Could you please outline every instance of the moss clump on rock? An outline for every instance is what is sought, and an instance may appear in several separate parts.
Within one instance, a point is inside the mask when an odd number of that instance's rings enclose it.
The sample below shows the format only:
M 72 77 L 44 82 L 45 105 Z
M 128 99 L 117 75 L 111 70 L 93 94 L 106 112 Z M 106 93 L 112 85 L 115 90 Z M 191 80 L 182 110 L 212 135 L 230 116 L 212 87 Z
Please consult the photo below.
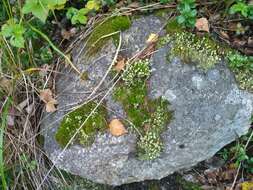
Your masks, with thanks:
M 104 131 L 107 127 L 106 116 L 107 113 L 105 107 L 100 105 L 88 119 L 87 118 L 97 105 L 97 103 L 95 102 L 90 102 L 71 112 L 64 117 L 61 123 L 55 136 L 57 142 L 62 146 L 66 146 L 69 141 L 80 126 L 84 123 L 83 127 L 81 129 L 77 135 L 74 142 L 72 143 L 77 143 L 86 146 L 88 146 L 92 144 L 94 140 L 96 134 L 100 131 Z
M 184 30 L 181 25 L 179 25 L 176 19 L 170 19 L 167 23 L 165 27 L 165 29 L 168 34 L 174 34 L 176 32 L 183 32 Z
M 123 31 L 127 29 L 131 26 L 131 22 L 129 18 L 130 17 L 124 16 L 114 16 L 116 17 L 112 17 L 98 24 L 94 29 L 89 37 L 87 41 L 86 47 L 89 55 L 92 55 L 102 48 L 111 37 L 117 45 L 119 37 L 119 33 L 115 34 L 112 34 L 118 31 Z
M 217 63 L 222 60 L 221 59 L 223 54 L 225 53 L 222 47 L 220 46 L 208 37 L 204 36 L 203 37 L 199 37 L 191 33 L 187 32 L 176 32 L 172 35 L 168 34 L 168 35 L 164 37 L 160 40 L 160 44 L 161 46 L 167 43 L 172 43 L 172 47 L 169 53 L 169 58 L 171 59 L 175 57 L 178 57 L 187 63 L 197 63 L 197 66 L 202 69 L 207 70 L 211 68 Z
M 168 110 L 169 103 L 161 98 L 155 99 L 157 100 L 152 100 L 147 97 L 148 91 L 146 81 L 149 77 L 151 73 L 148 60 L 140 60 L 128 65 L 126 69 L 122 75 L 122 81 L 117 87 L 114 92 L 114 96 L 115 100 L 121 102 L 123 106 L 131 125 L 138 131 L 139 136 L 139 140 L 137 144 L 138 155 L 139 159 L 148 160 L 154 159 L 158 157 L 162 151 L 163 147 L 162 139 L 161 138 L 161 134 L 164 130 L 172 117 L 172 112 Z
M 230 51 L 227 56 L 228 62 L 230 67 L 235 74 L 236 81 L 237 81 L 241 89 L 253 92 L 253 56 L 247 56 L 243 55 L 238 52 L 234 51 Z

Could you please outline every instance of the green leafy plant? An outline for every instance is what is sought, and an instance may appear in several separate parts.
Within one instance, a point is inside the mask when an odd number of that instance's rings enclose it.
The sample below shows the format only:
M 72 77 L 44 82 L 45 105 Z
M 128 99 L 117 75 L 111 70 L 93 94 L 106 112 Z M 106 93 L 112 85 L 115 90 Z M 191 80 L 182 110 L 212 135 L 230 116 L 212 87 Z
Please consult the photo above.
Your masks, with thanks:
M 100 2 L 97 0 L 89 0 L 86 5 L 85 7 L 90 10 L 95 10 L 96 11 L 100 9 Z
M 237 82 L 238 82 L 241 89 L 247 90 L 251 92 L 253 92 L 253 74 L 252 76 L 253 70 L 253 56 L 247 56 L 235 51 L 230 51 L 232 52 L 228 53 L 227 58 L 230 68 L 232 69 L 235 74 L 235 78 Z
M 67 18 L 71 20 L 71 22 L 73 25 L 76 24 L 86 24 L 87 22 L 87 16 L 86 16 L 89 11 L 89 9 L 85 8 L 83 8 L 79 10 L 73 7 L 70 7 L 67 12 L 66 15 Z
M 88 1 L 85 7 L 86 8 L 79 9 L 79 10 L 73 7 L 70 7 L 67 12 L 66 15 L 67 18 L 70 19 L 72 24 L 86 24 L 88 19 L 86 15 L 90 12 L 99 10 L 100 8 L 100 3 L 96 0 L 91 0 L 89 1 Z
M 13 47 L 23 48 L 25 40 L 23 36 L 25 31 L 25 29 L 21 24 L 17 24 L 17 21 L 13 19 L 9 19 L 6 24 L 3 25 L 1 29 L 1 33 L 0 34 L 4 37 L 8 39 L 9 39 L 11 45 L 15 46 Z
M 245 2 L 240 0 L 241 1 L 238 1 L 230 7 L 229 13 L 231 14 L 235 14 L 238 13 L 244 17 L 246 18 L 253 19 L 253 5 L 246 4 Z
M 195 0 L 181 0 L 177 7 L 177 8 L 180 13 L 180 14 L 177 18 L 177 22 L 185 27 L 189 27 L 192 28 L 194 27 L 196 22 L 196 18 L 197 12 L 195 8 L 196 7 Z
M 231 163 L 232 163 L 237 167 L 239 167 L 239 164 L 242 169 L 243 169 L 248 173 L 253 174 L 253 162 L 252 147 L 248 146 L 246 147 L 244 146 L 248 143 L 252 143 L 253 141 L 251 134 L 252 136 L 252 130 L 248 130 L 250 131 L 245 135 L 241 137 L 240 138 L 236 143 L 233 143 L 228 146 L 227 147 L 222 149 L 218 154 L 222 157 L 224 161 Z
M 61 9 L 63 9 L 67 0 L 26 0 L 25 4 L 22 9 L 22 11 L 24 14 L 31 13 L 36 17 L 40 19 L 43 22 L 45 22 L 48 16 L 50 10 Z

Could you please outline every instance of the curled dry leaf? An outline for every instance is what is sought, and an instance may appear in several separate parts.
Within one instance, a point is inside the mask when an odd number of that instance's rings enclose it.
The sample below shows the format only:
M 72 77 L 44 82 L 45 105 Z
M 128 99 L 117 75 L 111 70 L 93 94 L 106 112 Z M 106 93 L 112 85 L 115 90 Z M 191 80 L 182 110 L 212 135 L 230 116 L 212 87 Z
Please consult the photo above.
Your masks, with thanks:
M 6 93 L 11 94 L 13 91 L 13 85 L 12 80 L 8 79 L 4 77 L 0 77 L 0 88 L 6 92 Z
M 148 38 L 146 42 L 147 43 L 154 43 L 158 41 L 158 36 L 159 38 L 158 34 L 152 33 L 151 33 Z
M 209 23 L 207 19 L 203 17 L 204 18 L 197 19 L 196 24 L 195 22 L 195 27 L 196 27 L 198 31 L 202 31 L 209 32 Z
M 57 99 L 56 101 L 53 97 L 53 94 L 51 90 L 50 89 L 47 89 L 40 91 L 40 95 L 39 96 L 41 100 L 45 103 L 46 107 L 46 111 L 48 112 L 52 112 L 56 111 L 56 109 L 55 105 L 57 104 Z
M 220 33 L 221 37 L 225 39 L 229 39 L 230 38 L 228 34 L 226 34 L 228 33 L 224 31 L 220 31 Z
M 118 60 L 114 68 L 117 72 L 121 72 L 124 68 L 126 64 L 127 63 L 125 58 L 121 58 L 123 59 Z
M 71 28 L 70 30 L 62 29 L 61 31 L 61 35 L 63 38 L 64 39 L 68 40 L 72 37 L 77 33 L 77 29 L 75 28 Z
M 127 131 L 122 123 L 119 119 L 114 119 L 110 122 L 109 127 L 109 129 L 110 133 L 114 136 L 119 136 L 123 135 L 127 133 Z

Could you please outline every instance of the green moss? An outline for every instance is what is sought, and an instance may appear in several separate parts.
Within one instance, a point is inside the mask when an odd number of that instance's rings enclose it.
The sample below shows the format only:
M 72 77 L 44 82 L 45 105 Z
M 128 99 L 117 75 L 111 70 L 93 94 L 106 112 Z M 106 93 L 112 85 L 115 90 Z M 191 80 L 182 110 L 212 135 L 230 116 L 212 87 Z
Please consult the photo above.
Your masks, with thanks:
M 171 8 L 167 8 L 165 9 L 159 9 L 154 11 L 154 14 L 155 16 L 167 19 L 169 14 L 170 13 L 175 12 L 175 9 Z
M 161 98 L 156 99 L 152 100 L 147 97 L 148 93 L 147 85 L 146 81 L 150 75 L 150 71 L 149 64 L 147 60 L 143 60 L 135 62 L 129 65 L 122 75 L 123 80 L 121 82 L 116 88 L 114 92 L 114 99 L 122 103 L 122 104 L 130 122 L 133 127 L 138 130 L 139 134 L 139 140 L 137 144 L 138 155 L 139 159 L 148 160 L 154 159 L 158 157 L 162 151 L 163 147 L 163 143 L 160 136 L 169 122 L 172 118 L 172 112 L 168 110 L 169 103 Z
M 253 56 L 247 56 L 243 55 L 236 51 L 230 51 L 227 56 L 228 62 L 231 69 L 235 74 L 236 81 L 237 81 L 241 89 L 246 90 L 250 92 L 253 92 Z
M 92 55 L 102 48 L 110 38 L 113 38 L 114 41 L 117 45 L 119 37 L 119 34 L 109 35 L 118 31 L 123 31 L 127 29 L 131 26 L 131 22 L 129 18 L 126 16 L 114 16 L 116 17 L 112 17 L 100 23 L 96 26 L 94 30 L 89 37 L 86 45 L 88 53 L 88 55 Z
M 64 117 L 59 127 L 55 136 L 57 142 L 62 146 L 66 146 L 69 141 L 72 137 L 76 131 L 82 124 L 86 119 L 87 120 L 82 128 L 81 129 L 79 133 L 78 133 L 74 142 L 85 146 L 88 146 L 92 144 L 97 133 L 97 132 L 105 130 L 107 126 L 106 117 L 106 110 L 103 106 L 99 106 L 94 113 L 87 119 L 87 117 L 97 105 L 95 102 L 89 102 L 81 107 L 72 112 L 71 112 Z
M 165 29 L 168 34 L 174 34 L 176 32 L 183 32 L 184 30 L 181 25 L 179 25 L 176 19 L 170 19 L 167 23 L 165 27 Z
M 176 178 L 176 182 L 181 186 L 182 190 L 202 190 L 202 189 L 199 184 L 194 183 L 184 180 L 181 176 L 177 176 Z
M 220 46 L 214 41 L 208 37 L 207 36 L 199 37 L 191 33 L 187 32 L 177 32 L 171 35 L 169 34 L 161 39 L 160 42 L 160 46 L 170 42 L 172 43 L 172 47 L 168 55 L 169 55 L 170 60 L 175 57 L 179 57 L 181 59 L 186 63 L 196 63 L 198 67 L 202 69 L 207 70 L 213 67 L 217 63 L 221 60 L 225 53 L 226 48 L 225 50 L 222 46 Z

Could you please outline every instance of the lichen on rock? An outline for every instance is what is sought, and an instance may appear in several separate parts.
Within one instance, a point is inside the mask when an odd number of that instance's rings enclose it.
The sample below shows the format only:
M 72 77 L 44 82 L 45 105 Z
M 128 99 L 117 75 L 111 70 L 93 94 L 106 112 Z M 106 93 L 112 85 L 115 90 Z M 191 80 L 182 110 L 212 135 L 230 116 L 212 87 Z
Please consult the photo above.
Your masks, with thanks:
M 160 45 L 163 45 L 169 42 L 173 44 L 171 49 L 168 55 L 169 55 L 168 58 L 171 59 L 175 57 L 179 57 L 180 59 L 186 63 L 197 63 L 197 67 L 198 67 L 206 71 L 209 69 L 214 67 L 214 65 L 221 61 L 223 52 L 222 48 L 216 43 L 208 37 L 207 36 L 199 37 L 191 33 L 185 31 L 183 32 L 176 32 L 172 34 L 169 34 L 164 37 L 160 40 Z
M 175 59 L 169 65 L 166 56 L 173 46 L 173 42 L 156 50 L 149 60 L 152 73 L 148 78 L 144 77 L 143 82 L 134 87 L 128 88 L 122 79 L 116 86 L 114 93 L 109 93 L 105 100 L 109 118 L 119 118 L 123 121 L 129 132 L 128 134 L 116 137 L 108 133 L 97 135 L 92 147 L 76 146 L 70 146 L 63 152 L 55 138 L 60 122 L 64 116 L 64 112 L 60 110 L 50 114 L 46 113 L 41 126 L 45 139 L 44 148 L 47 155 L 59 169 L 63 169 L 71 173 L 91 180 L 98 183 L 103 183 L 115 186 L 123 184 L 146 180 L 160 179 L 182 169 L 190 167 L 212 156 L 222 147 L 246 133 L 250 127 L 250 120 L 253 110 L 253 95 L 239 88 L 234 79 L 234 75 L 226 62 L 221 61 L 206 72 L 201 69 L 196 68 L 197 64 L 188 64 L 179 59 Z M 62 75 L 57 75 L 56 86 L 57 94 L 57 100 L 62 107 L 70 108 L 74 105 L 86 100 L 90 93 L 99 83 L 110 66 L 115 55 L 115 46 L 110 39 L 97 54 L 86 60 L 87 50 L 82 53 L 74 51 L 73 57 L 81 56 L 80 60 L 73 59 L 73 63 L 83 72 L 87 71 L 89 75 L 88 79 L 80 81 L 80 76 L 65 67 L 61 70 Z M 167 108 L 173 110 L 173 120 L 162 128 L 162 134 L 159 138 L 163 145 L 158 159 L 150 161 L 144 161 L 135 156 L 141 140 L 148 132 L 152 125 L 151 117 L 156 111 L 157 106 L 149 106 L 153 99 L 159 101 L 160 96 L 171 103 Z M 121 53 L 129 58 L 135 55 L 139 51 L 145 48 L 148 36 L 152 33 L 158 33 L 165 24 L 165 20 L 151 15 L 132 19 L 132 24 L 130 28 L 122 33 L 122 49 Z M 102 97 L 112 85 L 112 77 L 108 75 L 96 94 L 98 98 Z M 132 131 L 131 122 L 141 131 L 142 136 Z M 113 96 L 117 93 L 122 94 L 116 102 Z M 82 50 L 83 44 L 80 40 L 80 47 L 76 50 Z M 128 105 L 134 101 L 135 105 Z
M 96 102 L 88 102 L 88 103 L 67 114 L 63 119 L 55 135 L 55 138 L 58 143 L 62 146 L 66 146 L 69 141 L 76 132 L 81 125 L 83 125 L 76 137 L 74 142 L 71 144 L 75 143 L 82 144 L 80 145 L 88 146 L 92 144 L 97 133 L 105 130 L 107 126 L 106 117 L 106 111 L 105 107 L 101 105 L 97 107 L 97 108 L 93 113 L 92 111 L 96 108 L 97 104 Z
M 163 143 L 161 138 L 161 134 L 164 130 L 166 126 L 172 118 L 172 112 L 168 108 L 169 104 L 168 101 L 162 99 L 161 97 L 157 99 L 152 100 L 147 97 L 148 94 L 146 81 L 149 77 L 151 73 L 149 64 L 149 60 L 139 60 L 135 62 L 130 64 L 129 64 L 125 70 L 122 75 L 122 81 L 117 87 L 114 92 L 114 99 L 122 103 L 125 110 L 133 128 L 137 130 L 139 137 L 139 141 L 137 142 L 138 158 L 145 160 L 150 160 L 154 159 L 158 157 L 162 151 L 163 147 Z

